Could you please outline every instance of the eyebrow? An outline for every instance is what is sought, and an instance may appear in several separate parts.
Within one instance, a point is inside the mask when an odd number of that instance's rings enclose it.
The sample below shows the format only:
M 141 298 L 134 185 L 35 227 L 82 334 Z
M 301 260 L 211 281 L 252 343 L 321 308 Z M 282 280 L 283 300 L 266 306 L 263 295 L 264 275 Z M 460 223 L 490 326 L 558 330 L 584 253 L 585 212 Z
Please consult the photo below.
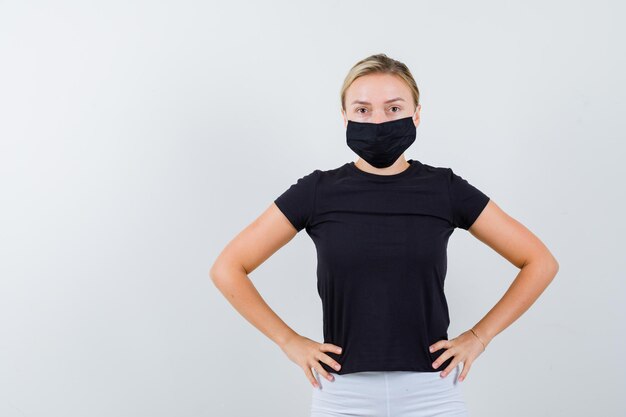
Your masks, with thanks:
M 384 102 L 385 104 L 397 101 L 405 101 L 404 99 L 400 97 L 396 97 L 396 98 L 391 99 Z M 356 100 L 351 103 L 352 104 L 360 104 L 369 105 L 372 104 L 366 101 L 364 101 Z

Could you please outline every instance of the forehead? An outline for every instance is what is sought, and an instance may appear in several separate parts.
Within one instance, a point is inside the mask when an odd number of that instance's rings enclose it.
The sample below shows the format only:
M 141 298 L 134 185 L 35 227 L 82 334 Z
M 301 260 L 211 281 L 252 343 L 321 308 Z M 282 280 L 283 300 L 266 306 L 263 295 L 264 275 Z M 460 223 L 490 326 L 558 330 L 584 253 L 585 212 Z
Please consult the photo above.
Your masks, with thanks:
M 346 91 L 346 103 L 349 105 L 369 103 L 373 105 L 381 104 L 385 104 L 391 100 L 398 98 L 403 99 L 405 103 L 409 103 L 411 99 L 411 91 L 404 81 L 398 76 L 390 74 L 370 74 L 357 78 Z M 403 101 L 398 101 L 395 103 L 403 103 Z

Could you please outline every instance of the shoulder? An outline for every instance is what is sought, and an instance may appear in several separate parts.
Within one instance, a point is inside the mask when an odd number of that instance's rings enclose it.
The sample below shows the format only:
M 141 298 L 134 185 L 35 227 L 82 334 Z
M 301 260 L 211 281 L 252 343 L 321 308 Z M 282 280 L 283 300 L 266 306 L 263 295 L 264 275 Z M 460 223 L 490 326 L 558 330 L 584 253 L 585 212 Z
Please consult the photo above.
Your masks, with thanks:
M 312 170 L 305 171 L 300 173 L 300 175 L 290 180 L 291 183 L 298 186 L 298 188 L 315 189 L 320 181 L 321 180 L 335 177 L 342 174 L 345 169 L 346 164 L 339 167 L 328 169 L 317 168 Z
M 428 174 L 436 175 L 441 176 L 446 176 L 450 175 L 451 170 L 452 169 L 446 166 L 439 166 L 423 163 L 422 162 L 422 167 L 420 171 L 420 172 Z
M 465 178 L 459 175 L 458 171 L 449 166 L 438 166 L 427 164 L 422 164 L 421 174 L 424 175 L 437 177 L 445 181 L 449 185 L 453 186 L 457 183 L 465 180 Z
M 427 180 L 435 186 L 439 187 L 442 186 L 448 187 L 454 174 L 451 168 L 447 166 L 442 166 L 424 163 L 421 163 L 420 169 L 417 172 L 417 177 L 423 180 Z
M 316 170 L 320 171 L 320 175 L 326 177 L 334 176 L 335 175 L 340 174 L 345 171 L 347 171 L 349 163 L 345 163 L 341 165 L 333 168 Z
M 310 175 L 316 178 L 318 186 L 326 186 L 334 184 L 342 179 L 350 176 L 350 170 L 349 163 L 344 163 L 344 164 L 330 168 L 322 169 L 317 169 L 313 171 Z
M 429 173 L 442 176 L 448 176 L 452 173 L 452 168 L 448 166 L 444 166 L 434 165 L 425 163 L 421 163 L 422 167 L 421 171 L 427 173 Z

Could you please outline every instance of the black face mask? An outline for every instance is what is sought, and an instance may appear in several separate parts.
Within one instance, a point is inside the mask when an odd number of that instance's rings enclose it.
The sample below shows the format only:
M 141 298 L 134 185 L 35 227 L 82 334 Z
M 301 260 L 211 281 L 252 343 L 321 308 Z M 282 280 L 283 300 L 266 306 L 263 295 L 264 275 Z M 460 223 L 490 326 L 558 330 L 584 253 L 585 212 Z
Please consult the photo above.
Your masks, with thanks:
M 353 151 L 371 165 L 378 168 L 384 168 L 392 165 L 399 157 L 416 139 L 416 127 L 413 121 L 413 115 L 403 118 L 380 123 L 373 123 L 357 122 L 348 120 L 346 134 L 347 144 Z

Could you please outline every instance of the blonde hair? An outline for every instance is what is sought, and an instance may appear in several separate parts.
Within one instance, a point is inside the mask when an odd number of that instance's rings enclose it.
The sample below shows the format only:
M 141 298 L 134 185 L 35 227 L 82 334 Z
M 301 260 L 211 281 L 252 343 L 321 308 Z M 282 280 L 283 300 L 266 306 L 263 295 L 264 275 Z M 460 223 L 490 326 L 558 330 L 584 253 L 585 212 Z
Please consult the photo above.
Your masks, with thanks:
M 355 64 L 348 73 L 342 85 L 340 93 L 341 107 L 345 112 L 345 98 L 346 92 L 350 85 L 358 78 L 365 75 L 376 73 L 391 74 L 399 76 L 407 85 L 411 91 L 416 109 L 419 104 L 420 93 L 414 78 L 407 66 L 403 63 L 388 57 L 386 54 L 380 53 L 365 58 Z

